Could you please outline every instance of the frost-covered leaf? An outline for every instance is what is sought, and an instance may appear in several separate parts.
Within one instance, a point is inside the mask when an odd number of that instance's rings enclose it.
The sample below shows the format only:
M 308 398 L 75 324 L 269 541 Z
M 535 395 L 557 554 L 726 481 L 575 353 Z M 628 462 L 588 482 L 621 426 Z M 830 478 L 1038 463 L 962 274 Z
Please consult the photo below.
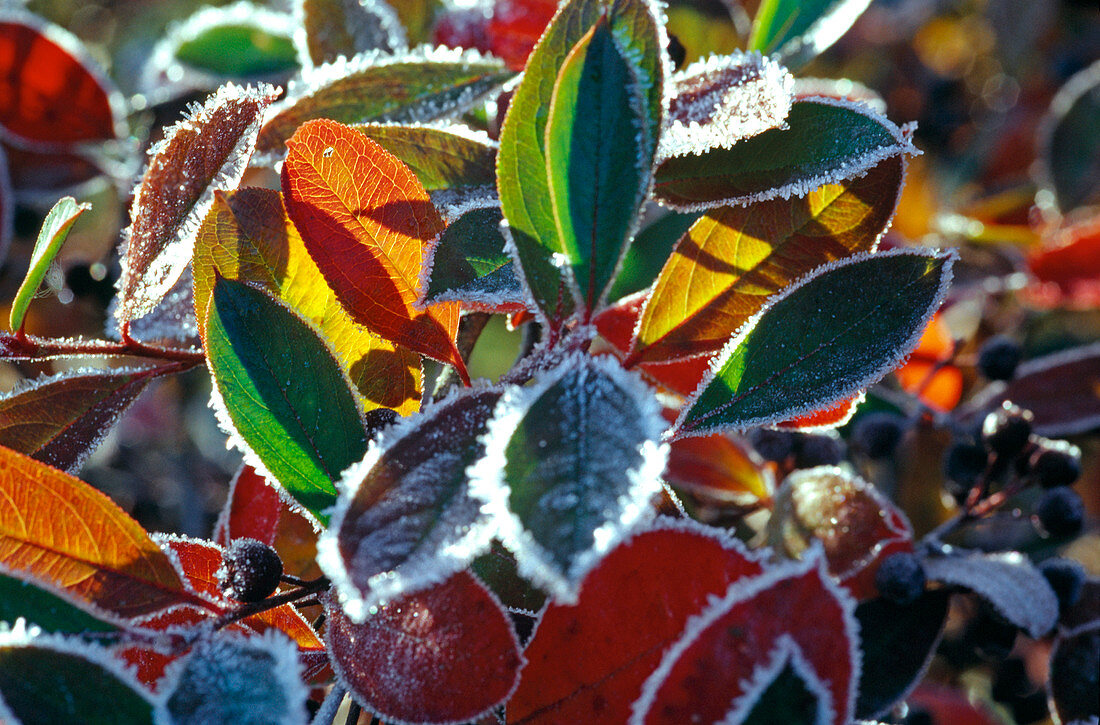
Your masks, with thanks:
M 0 720 L 12 723 L 84 723 L 91 725 L 150 725 L 155 722 L 153 696 L 102 649 L 80 641 L 42 633 L 35 627 L 26 628 L 21 621 L 12 629 L 0 628 Z
M 710 56 L 695 62 L 672 76 L 668 126 L 661 137 L 660 155 L 664 158 L 688 155 L 699 155 L 716 148 L 730 148 L 738 142 L 772 128 L 782 125 L 791 108 L 793 79 L 789 72 L 770 58 L 737 52 L 727 56 Z
M 214 385 L 214 404 L 223 425 L 235 433 L 244 451 L 253 455 L 269 474 L 322 523 L 328 520 L 326 511 L 336 500 L 335 482 L 346 468 L 361 458 L 366 449 L 366 432 L 348 380 L 327 345 L 307 322 L 261 291 L 237 281 L 221 278 L 215 282 L 208 307 L 205 348 Z
M 748 42 L 749 49 L 768 54 L 777 54 L 784 62 L 793 67 L 801 66 L 836 42 L 852 25 L 868 6 L 872 0 L 764 0 L 759 6 L 755 15 Z
M 878 254 L 860 254 L 826 265 L 771 299 L 712 360 L 711 372 L 688 402 L 675 427 L 679 435 L 696 435 L 768 424 L 822 408 L 853 395 L 883 377 L 914 348 L 925 324 L 942 302 L 950 281 L 954 252 L 899 250 Z
M 915 686 L 930 663 L 946 621 L 950 596 L 948 591 L 940 589 L 925 592 L 909 605 L 900 605 L 881 598 L 864 601 L 856 608 L 855 615 L 859 623 L 861 662 L 861 670 L 868 675 L 862 678 L 855 713 L 856 717 L 871 718 L 885 714 Z
M 645 680 L 659 662 L 661 653 L 679 637 L 688 618 L 702 609 L 711 597 L 721 596 L 733 582 L 762 573 L 762 564 L 739 543 L 718 530 L 691 522 L 667 520 L 615 546 L 584 579 L 576 605 L 554 602 L 546 609 L 524 655 L 528 661 L 516 693 L 508 703 L 508 721 L 542 725 L 585 721 L 597 713 L 601 722 L 625 722 Z
M 373 444 L 365 458 L 346 472 L 340 486 L 340 500 L 330 528 L 320 537 L 320 565 L 336 584 L 343 609 L 353 621 L 362 622 L 376 607 L 407 593 L 419 591 L 452 576 L 488 547 L 490 536 L 480 502 L 468 495 L 466 469 L 483 455 L 482 435 L 502 391 L 494 389 L 458 394 L 383 432 L 379 443 Z
M 1095 624 L 1066 636 L 1058 637 L 1051 655 L 1050 672 L 1047 686 L 1050 701 L 1061 723 L 1085 723 L 1096 722 L 1100 716 L 1100 624 Z
M 679 210 L 701 210 L 723 204 L 750 204 L 779 197 L 803 196 L 818 187 L 861 176 L 886 158 L 917 153 L 905 131 L 865 106 L 842 100 L 819 98 L 796 101 L 792 104 L 784 127 L 766 130 L 727 148 L 714 148 L 703 154 L 673 157 L 661 162 L 656 171 L 655 196 L 663 203 Z
M 1048 634 L 1058 618 L 1058 601 L 1046 579 L 1026 557 L 1016 551 L 991 554 L 929 555 L 922 561 L 927 580 L 958 586 L 970 590 L 989 603 L 1004 619 L 1028 633 L 1033 639 Z
M 459 311 L 456 303 L 439 303 L 421 311 L 417 306 L 422 290 L 421 274 L 426 245 L 444 230 L 443 220 L 418 181 L 406 166 L 365 135 L 333 121 L 319 120 L 305 123 L 288 143 L 289 151 L 282 173 L 283 196 L 290 217 L 301 234 L 308 252 L 352 319 L 386 338 L 422 354 L 454 365 L 463 379 L 467 376 L 464 363 L 455 345 Z
M 1100 77 L 1099 60 L 1069 79 L 1051 102 L 1050 110 L 1039 132 L 1040 155 L 1040 179 L 1053 194 L 1059 210 L 1066 212 L 1083 205 L 1100 201 Z
M 502 541 L 516 554 L 522 574 L 531 576 L 564 601 L 575 601 L 580 580 L 605 552 L 651 512 L 650 498 L 660 490 L 660 476 L 667 460 L 667 447 L 659 442 L 665 425 L 652 391 L 610 359 L 574 356 L 544 374 L 529 388 L 510 387 L 499 403 L 485 438 L 485 456 L 470 472 L 472 494 L 484 501 Z
M 27 273 L 12 302 L 9 319 L 11 329 L 15 331 L 21 328 L 28 307 L 72 227 L 81 214 L 91 208 L 91 204 L 79 203 L 72 197 L 67 196 L 59 200 L 50 211 L 44 220 L 32 253 Z M 0 243 L 0 253 L 7 247 Z
M 1100 344 L 1092 344 L 1029 360 L 1020 366 L 1000 397 L 1032 412 L 1035 432 L 1045 436 L 1060 437 L 1088 432 L 1100 426 L 1100 396 L 1097 392 L 1097 385 L 1100 380 Z
M 469 573 L 461 572 L 431 589 L 404 597 L 378 609 L 361 624 L 354 623 L 337 607 L 330 607 L 326 638 L 337 676 L 362 706 L 388 722 L 451 723 L 473 721 L 503 702 L 512 694 L 524 661 L 509 618 L 491 593 Z
M 646 723 L 743 722 L 782 669 L 790 662 L 816 700 L 819 712 L 815 722 L 842 725 L 851 722 L 860 680 L 857 624 L 853 615 L 855 603 L 829 579 L 820 556 L 814 555 L 801 562 L 777 566 L 758 576 L 735 581 L 721 599 L 713 600 L 701 613 L 688 621 L 681 639 L 663 653 L 660 664 L 647 680 L 632 711 L 631 725 Z
M 275 540 L 282 509 L 282 500 L 277 489 L 252 467 L 244 464 L 237 472 L 231 481 L 225 505 L 220 514 L 214 530 L 214 542 L 224 547 L 236 538 L 251 538 L 271 546 Z
M 65 591 L 21 573 L 7 572 L 6 567 L 0 566 L 0 622 L 13 623 L 20 618 L 46 632 L 57 633 L 112 632 L 118 631 L 121 622 L 116 617 L 94 607 Z
M 901 157 L 888 158 L 860 178 L 819 187 L 801 198 L 765 200 L 747 207 L 729 206 L 711 210 L 695 222 L 676 246 L 660 274 L 647 301 L 634 337 L 630 361 L 658 361 L 679 359 L 718 352 L 734 332 L 763 307 L 770 297 L 823 264 L 874 249 L 892 216 L 904 180 L 904 161 Z
M 513 75 L 500 61 L 471 52 L 421 48 L 411 52 L 395 55 L 367 53 L 305 71 L 300 79 L 291 82 L 285 99 L 269 111 L 257 142 L 258 153 L 281 158 L 285 150 L 284 144 L 302 124 L 311 119 L 324 118 L 347 124 L 386 122 L 409 123 L 429 121 L 458 115 L 501 87 Z
M 36 380 L 0 397 L 0 444 L 60 469 L 72 472 L 80 466 L 159 371 L 155 368 L 118 368 L 105 370 L 78 370 Z
M 901 511 L 867 481 L 838 467 L 823 466 L 797 471 L 786 478 L 776 493 L 773 512 L 767 526 L 767 541 L 772 548 L 795 559 L 816 542 L 821 542 L 830 573 L 859 601 L 878 596 L 873 579 L 879 563 L 891 554 L 913 551 L 913 537 L 911 528 Z
M 202 344 L 194 311 L 193 282 L 191 268 L 187 264 L 177 280 L 150 312 L 129 322 L 128 327 L 130 339 L 162 344 L 166 341 L 174 341 L 188 347 L 197 348 Z M 109 305 L 105 331 L 107 336 L 114 339 L 121 339 L 121 325 L 115 313 L 121 305 L 121 297 L 116 295 Z
M 215 190 L 235 187 L 247 166 L 263 111 L 276 96 L 273 87 L 242 88 L 228 84 L 210 96 L 203 107 L 194 109 L 186 118 L 166 131 L 164 139 L 150 150 L 151 160 L 135 192 L 131 212 L 132 223 L 124 233 L 127 246 L 118 287 L 120 300 L 114 314 L 122 326 L 150 312 L 177 281 L 190 262 L 196 232 L 213 202 Z
M 296 0 L 295 7 L 301 19 L 301 30 L 298 39 L 303 58 L 307 58 L 314 66 L 336 61 L 341 57 L 350 58 L 363 51 L 377 50 L 392 53 L 406 49 L 407 43 L 404 29 L 396 13 L 384 0 Z
M 365 124 L 354 127 L 375 141 L 410 168 L 424 188 L 430 191 L 471 186 L 493 186 L 496 182 L 495 164 L 496 144 L 485 134 L 458 124 L 433 125 Z
M 257 637 L 244 637 L 228 633 L 199 639 L 188 656 L 175 665 L 169 675 L 172 681 L 163 701 L 163 707 L 174 725 L 206 725 L 210 723 L 234 723 L 242 725 L 301 725 L 306 719 L 305 702 L 309 693 L 303 681 L 295 647 L 284 637 L 273 634 Z
M 341 305 L 308 252 L 300 234 L 288 217 L 279 193 L 272 190 L 244 188 L 231 193 L 217 194 L 212 207 L 197 235 L 193 263 L 195 308 L 201 331 L 204 327 L 205 313 L 216 272 L 223 277 L 257 285 L 284 302 L 314 326 L 333 349 L 342 368 L 350 377 L 365 408 L 387 407 L 405 415 L 419 408 L 422 382 L 421 363 L 418 355 L 379 337 L 354 321 Z
M 102 608 L 122 616 L 135 616 L 180 603 L 204 603 L 188 592 L 170 562 L 142 528 L 105 495 L 82 481 L 0 446 L 0 561 L 8 570 L 50 583 Z M 65 526 L 57 526 L 57 511 L 65 511 Z
M 716 434 L 709 436 L 679 439 L 671 443 L 667 470 L 664 476 L 665 480 L 680 490 L 689 492 L 703 500 L 718 505 L 754 505 L 770 498 L 775 488 L 774 475 L 745 443 L 727 436 Z
M 835 429 L 849 422 L 865 399 L 865 391 L 859 391 L 857 394 L 818 410 L 793 417 L 777 423 L 777 427 L 786 429 L 807 431 Z

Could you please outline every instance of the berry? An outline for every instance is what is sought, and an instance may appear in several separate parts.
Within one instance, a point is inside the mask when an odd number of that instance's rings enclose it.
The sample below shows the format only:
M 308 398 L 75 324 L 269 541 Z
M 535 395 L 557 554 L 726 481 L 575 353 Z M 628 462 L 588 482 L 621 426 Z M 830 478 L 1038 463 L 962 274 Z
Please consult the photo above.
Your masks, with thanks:
M 365 415 L 366 429 L 368 439 L 373 439 L 385 428 L 393 424 L 397 419 L 397 412 L 391 409 L 382 407 L 368 411 Z
M 915 554 L 908 552 L 899 552 L 890 555 L 883 560 L 875 574 L 874 580 L 876 588 L 883 597 L 901 605 L 911 604 L 923 593 L 926 583 L 925 571 L 919 559 Z
M 750 436 L 750 441 L 759 455 L 767 461 L 780 462 L 784 461 L 794 452 L 795 434 L 789 431 L 760 428 L 753 431 Z
M 1081 469 L 1079 457 L 1069 450 L 1041 447 L 1036 450 L 1029 459 L 1028 471 L 1043 488 L 1052 488 L 1071 485 L 1081 476 Z
M 992 661 L 1000 661 L 1006 659 L 1013 649 L 1018 631 L 1017 627 L 1005 620 L 986 605 L 983 604 L 978 613 L 971 621 L 967 630 L 967 635 L 974 647 L 981 656 Z
M 841 439 L 826 435 L 802 434 L 796 437 L 794 446 L 795 466 L 801 469 L 827 465 L 836 465 L 844 459 L 845 453 L 844 443 Z
M 988 453 L 984 447 L 971 443 L 959 442 L 952 445 L 945 454 L 944 469 L 945 476 L 966 489 L 972 487 L 986 468 L 988 461 Z
M 1022 452 L 1027 445 L 1032 431 L 1032 414 L 1028 411 L 1021 409 L 1006 402 L 1002 408 L 987 415 L 982 424 L 982 441 L 989 450 L 1005 458 L 1011 458 Z
M 1082 564 L 1074 560 L 1057 557 L 1042 562 L 1039 569 L 1054 592 L 1058 600 L 1060 612 L 1064 612 L 1079 601 L 1082 593 L 1086 576 L 1086 571 Z
M 1045 491 L 1036 508 L 1036 512 L 1040 524 L 1044 530 L 1052 536 L 1060 538 L 1067 538 L 1075 536 L 1082 530 L 1084 519 L 1084 505 L 1080 496 L 1070 488 L 1060 487 Z
M 223 565 L 218 571 L 217 575 L 223 591 L 228 595 L 242 602 L 257 602 L 265 599 L 275 591 L 279 584 L 283 571 L 283 564 L 277 552 L 271 547 L 257 540 L 248 538 L 234 539 L 224 552 Z
M 980 373 L 989 380 L 1010 380 L 1014 375 L 1023 354 L 1020 345 L 1009 337 L 998 335 L 986 341 L 980 349 L 977 366 Z
M 852 438 L 853 445 L 860 449 L 872 460 L 882 459 L 890 456 L 896 448 L 904 432 L 905 418 L 897 414 L 888 412 L 873 412 L 860 417 L 853 427 Z

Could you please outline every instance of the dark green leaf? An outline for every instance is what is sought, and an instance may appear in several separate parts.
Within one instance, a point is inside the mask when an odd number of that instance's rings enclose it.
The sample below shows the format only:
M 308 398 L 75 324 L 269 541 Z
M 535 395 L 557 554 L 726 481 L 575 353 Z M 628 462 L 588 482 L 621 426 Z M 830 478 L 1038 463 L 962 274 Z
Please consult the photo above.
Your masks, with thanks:
M 273 33 L 259 26 L 241 23 L 228 23 L 223 25 L 211 26 L 195 37 L 180 43 L 175 55 L 176 59 L 189 66 L 218 76 L 235 78 L 266 77 L 292 71 L 298 67 L 297 52 L 290 37 Z
M 1041 156 L 1046 184 L 1052 189 L 1058 208 L 1066 213 L 1079 206 L 1100 201 L 1100 60 L 1069 79 L 1052 101 L 1050 114 L 1044 124 L 1040 139 L 1043 152 Z
M 447 227 L 432 250 L 425 266 L 429 270 L 424 299 L 427 304 L 455 300 L 462 302 L 465 307 L 497 311 L 509 308 L 521 308 L 525 306 L 524 290 L 516 277 L 512 259 L 505 250 L 505 241 L 500 231 L 501 213 L 498 207 L 471 210 L 458 218 Z
M 349 383 L 330 350 L 314 330 L 290 310 L 255 288 L 221 277 L 215 283 L 207 313 L 206 348 L 210 369 L 228 422 L 263 465 L 294 498 L 322 522 L 328 521 L 325 512 L 336 500 L 335 482 L 349 465 L 361 459 L 366 449 L 366 433 Z
M 754 19 L 748 43 L 748 50 L 755 50 L 765 54 L 777 53 L 784 62 L 793 67 L 800 66 L 830 46 L 843 35 L 870 4 L 871 0 L 764 0 L 760 4 Z
M 367 124 L 355 127 L 379 144 L 409 167 L 427 191 L 468 186 L 495 186 L 495 169 L 496 151 L 495 144 L 487 137 L 463 126 L 420 126 L 377 124 Z
M 818 722 L 818 715 L 824 704 L 807 684 L 802 674 L 788 661 L 755 702 L 752 709 L 743 721 L 744 725 L 812 725 Z M 820 689 L 820 683 L 815 683 L 816 689 Z
M 47 586 L 28 577 L 0 571 L 0 622 L 14 623 L 17 619 L 22 618 L 46 632 L 55 633 L 110 632 L 117 631 L 119 627 L 112 622 L 112 617 L 106 613 L 92 614 L 87 604 L 56 591 L 52 591 Z
M 609 293 L 609 300 L 614 301 L 647 288 L 653 284 L 677 242 L 700 216 L 698 212 L 681 213 L 677 212 L 669 212 L 637 234 L 624 256 L 620 271 Z
M 764 425 L 820 409 L 858 393 L 892 370 L 916 345 L 927 322 L 943 300 L 951 275 L 954 253 L 901 250 L 889 253 L 857 255 L 822 267 L 776 297 L 745 325 L 713 362 L 712 371 L 686 405 L 675 427 L 679 435 L 700 435 Z

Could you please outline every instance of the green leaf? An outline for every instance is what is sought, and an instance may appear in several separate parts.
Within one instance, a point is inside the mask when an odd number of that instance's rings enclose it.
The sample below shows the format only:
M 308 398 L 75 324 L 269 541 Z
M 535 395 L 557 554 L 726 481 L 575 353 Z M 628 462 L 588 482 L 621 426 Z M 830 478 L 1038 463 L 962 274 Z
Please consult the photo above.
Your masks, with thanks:
M 21 618 L 47 632 L 53 633 L 112 632 L 119 630 L 111 616 L 105 613 L 93 614 L 88 604 L 26 576 L 0 570 L 0 622 L 12 623 Z
M 751 710 L 742 722 L 746 725 L 813 725 L 819 721 L 819 710 L 828 706 L 820 701 L 817 693 L 824 689 L 812 672 L 801 673 L 788 659 L 777 675 L 758 697 Z
M 375 141 L 409 167 L 427 191 L 468 186 L 495 186 L 495 170 L 496 148 L 488 136 L 461 125 L 439 126 L 374 124 L 364 124 L 355 128 Z
M 1050 111 L 1041 128 L 1040 137 L 1041 154 L 1040 159 L 1045 185 L 1053 192 L 1058 208 L 1065 213 L 1080 206 L 1100 202 L 1100 100 L 1100 60 L 1070 78 L 1051 102 Z
M 756 13 L 750 33 L 747 50 L 755 50 L 765 54 L 777 54 L 790 67 L 800 66 L 829 47 L 845 33 L 870 4 L 871 0 L 763 0 Z
M 28 271 L 13 300 L 10 313 L 10 326 L 13 331 L 17 331 L 22 327 L 27 308 L 35 295 L 52 262 L 60 250 L 73 225 L 82 213 L 91 208 L 91 204 L 79 203 L 72 197 L 66 196 L 59 200 L 50 211 L 44 221 L 33 250 Z
M 500 230 L 501 212 L 499 208 L 491 207 L 467 211 L 448 226 L 430 252 L 425 264 L 427 279 L 423 302 L 430 304 L 445 301 L 460 301 L 464 307 L 495 311 L 524 308 L 526 303 L 523 289 L 516 276 L 512 260 L 505 249 L 505 240 Z
M 703 154 L 668 158 L 657 167 L 654 191 L 660 202 L 683 211 L 702 210 L 724 204 L 747 204 L 778 197 L 803 196 L 821 185 L 860 176 L 886 158 L 916 152 L 904 131 L 885 118 L 865 107 L 846 101 L 817 99 L 793 102 L 784 128 L 770 129 L 734 144 L 731 148 L 715 148 Z
M 247 449 L 253 451 L 266 470 L 306 509 L 323 522 L 328 521 L 325 512 L 336 500 L 335 482 L 349 465 L 361 459 L 366 450 L 366 434 L 350 385 L 324 341 L 305 321 L 264 293 L 245 284 L 220 277 L 215 282 L 207 313 L 206 350 L 216 394 L 222 400 L 223 423 L 235 430 Z
M 624 256 L 620 271 L 609 293 L 609 300 L 614 301 L 647 288 L 653 284 L 670 255 L 677 242 L 700 216 L 699 212 L 669 212 L 648 226 L 637 234 Z
M 297 51 L 290 36 L 277 34 L 252 24 L 230 22 L 209 27 L 194 37 L 181 43 L 175 52 L 175 58 L 180 62 L 189 66 L 218 76 L 235 78 L 266 77 L 289 72 L 298 68 Z
M 738 430 L 768 424 L 824 408 L 871 385 L 899 364 L 915 347 L 926 324 L 945 297 L 955 253 L 948 251 L 899 250 L 886 253 L 856 255 L 824 266 L 780 294 L 748 322 L 713 361 L 712 370 L 686 404 L 674 429 L 679 436 Z

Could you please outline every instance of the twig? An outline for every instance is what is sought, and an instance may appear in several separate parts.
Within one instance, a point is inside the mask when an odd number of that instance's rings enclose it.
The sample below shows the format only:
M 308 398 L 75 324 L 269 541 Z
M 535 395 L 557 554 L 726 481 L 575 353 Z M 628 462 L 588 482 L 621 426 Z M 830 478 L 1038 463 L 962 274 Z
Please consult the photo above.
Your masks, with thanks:
M 296 589 L 256 602 L 244 604 L 238 608 L 228 612 L 217 618 L 211 628 L 216 631 L 247 617 L 294 602 L 329 589 L 330 583 L 327 577 L 319 577 Z
M 181 349 L 146 344 L 129 338 L 119 342 L 100 340 L 46 338 L 30 335 L 21 336 L 10 333 L 0 333 L 0 359 L 15 361 L 45 359 L 78 355 L 91 356 L 125 356 L 146 358 L 183 363 L 189 367 L 203 363 L 205 359 L 202 350 L 193 348 Z

